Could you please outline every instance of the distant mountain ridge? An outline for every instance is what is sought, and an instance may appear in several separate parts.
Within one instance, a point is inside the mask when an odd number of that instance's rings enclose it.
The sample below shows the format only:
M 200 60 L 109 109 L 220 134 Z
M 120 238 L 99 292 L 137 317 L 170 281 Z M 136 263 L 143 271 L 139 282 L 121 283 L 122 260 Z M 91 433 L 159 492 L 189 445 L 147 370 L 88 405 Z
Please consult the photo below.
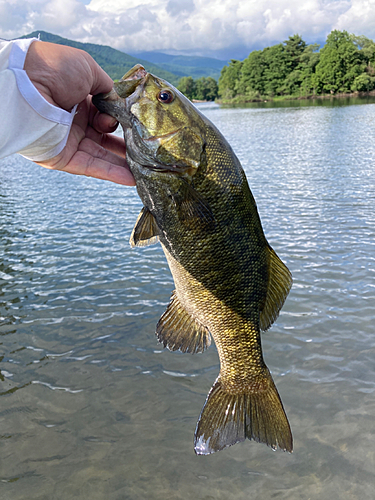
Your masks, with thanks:
M 94 59 L 114 80 L 119 79 L 130 69 L 137 63 L 142 64 L 146 70 L 164 79 L 177 86 L 179 79 L 184 76 L 191 76 L 195 79 L 211 76 L 217 80 L 219 78 L 222 67 L 228 63 L 212 58 L 194 56 L 178 56 L 170 55 L 158 52 L 143 52 L 131 55 L 108 46 L 96 44 L 79 42 L 64 38 L 58 35 L 53 34 L 39 30 L 20 37 L 25 38 L 39 37 L 42 41 L 50 42 L 73 47 L 84 50 L 90 54 Z
M 19 38 L 27 38 L 38 37 L 43 41 L 74 47 L 88 52 L 101 67 L 110 75 L 112 79 L 119 79 L 130 69 L 137 63 L 142 64 L 146 70 L 168 81 L 174 85 L 177 85 L 180 77 L 179 76 L 143 59 L 133 57 L 119 50 L 106 46 L 97 44 L 76 42 L 44 31 L 39 30 L 23 36 Z
M 131 53 L 132 56 L 141 58 L 157 65 L 168 71 L 170 71 L 179 76 L 191 76 L 195 79 L 210 76 L 218 80 L 222 69 L 227 63 L 227 61 L 206 57 L 193 56 L 175 55 L 171 55 L 160 52 L 153 52 L 150 51 L 146 52 Z

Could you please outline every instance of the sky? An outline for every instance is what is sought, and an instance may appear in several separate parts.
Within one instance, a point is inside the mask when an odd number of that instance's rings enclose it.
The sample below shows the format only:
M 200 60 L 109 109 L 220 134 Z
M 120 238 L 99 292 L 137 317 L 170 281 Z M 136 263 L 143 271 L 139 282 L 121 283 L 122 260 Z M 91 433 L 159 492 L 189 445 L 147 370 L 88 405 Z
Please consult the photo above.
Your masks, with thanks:
M 162 52 L 208 56 L 226 60 L 231 58 L 243 59 L 252 51 L 284 41 L 297 32 L 308 43 L 318 43 L 322 46 L 328 34 L 334 29 L 343 30 L 375 39 L 375 0 L 0 0 L 0 38 L 11 39 L 38 30 L 44 30 L 76 41 L 96 43 L 110 46 L 128 53 L 152 50 Z

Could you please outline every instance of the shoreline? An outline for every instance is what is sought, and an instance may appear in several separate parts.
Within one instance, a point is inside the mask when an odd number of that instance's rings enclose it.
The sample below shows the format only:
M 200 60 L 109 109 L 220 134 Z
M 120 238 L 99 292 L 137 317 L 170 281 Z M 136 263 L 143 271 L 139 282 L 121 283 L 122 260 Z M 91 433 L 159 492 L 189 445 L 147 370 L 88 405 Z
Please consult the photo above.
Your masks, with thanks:
M 375 97 L 375 90 L 371 90 L 373 91 L 363 92 L 340 93 L 334 94 L 308 95 L 304 96 L 286 96 L 266 97 L 262 97 L 250 99 L 241 99 L 241 95 L 237 100 L 236 98 L 229 100 L 216 99 L 215 101 L 219 104 L 227 105 L 236 104 L 241 104 L 261 102 L 275 102 L 297 100 L 304 100 L 327 99 L 335 99 L 357 97 Z M 207 102 L 205 101 L 196 101 L 199 102 Z

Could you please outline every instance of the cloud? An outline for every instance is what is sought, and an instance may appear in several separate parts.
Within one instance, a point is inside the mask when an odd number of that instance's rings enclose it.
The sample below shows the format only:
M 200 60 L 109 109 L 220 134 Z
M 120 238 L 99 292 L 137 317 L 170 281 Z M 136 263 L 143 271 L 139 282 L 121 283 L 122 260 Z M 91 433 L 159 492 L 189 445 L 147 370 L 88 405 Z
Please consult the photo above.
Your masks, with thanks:
M 179 16 L 185 16 L 194 11 L 195 9 L 195 5 L 193 0 L 169 0 L 166 9 L 169 14 L 176 17 Z
M 353 0 L 350 3 L 350 8 L 340 15 L 334 25 L 334 29 L 345 30 L 358 35 L 364 35 L 374 39 L 375 37 L 375 0 Z
M 298 33 L 308 42 L 323 42 L 332 29 L 348 30 L 375 39 L 375 0 L 185 0 L 0 0 L 0 37 L 13 38 L 38 29 L 47 31 L 80 41 L 105 44 L 127 52 L 146 50 L 173 51 L 187 51 L 197 54 L 244 58 L 250 51 L 283 41 L 293 34 Z

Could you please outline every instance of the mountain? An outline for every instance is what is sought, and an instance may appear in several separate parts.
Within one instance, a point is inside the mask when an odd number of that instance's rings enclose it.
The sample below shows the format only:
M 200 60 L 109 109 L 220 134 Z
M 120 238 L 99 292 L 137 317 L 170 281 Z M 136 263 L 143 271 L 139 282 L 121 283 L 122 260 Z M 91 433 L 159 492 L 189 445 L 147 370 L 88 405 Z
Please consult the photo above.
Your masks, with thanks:
M 217 80 L 219 77 L 222 69 L 227 63 L 227 61 L 206 57 L 175 55 L 170 55 L 159 52 L 140 52 L 138 53 L 132 53 L 133 56 L 141 58 L 157 65 L 165 70 L 172 72 L 180 77 L 185 76 L 191 76 L 195 79 L 202 77 L 206 77 L 211 76 Z
M 177 85 L 180 78 L 178 74 L 167 70 L 153 63 L 138 57 L 131 56 L 123 52 L 110 47 L 96 44 L 76 42 L 44 31 L 35 31 L 19 38 L 27 38 L 38 37 L 43 41 L 69 46 L 84 50 L 89 53 L 100 66 L 110 75 L 112 79 L 119 79 L 130 69 L 137 63 L 142 64 L 146 70 L 168 81 L 174 85 Z

